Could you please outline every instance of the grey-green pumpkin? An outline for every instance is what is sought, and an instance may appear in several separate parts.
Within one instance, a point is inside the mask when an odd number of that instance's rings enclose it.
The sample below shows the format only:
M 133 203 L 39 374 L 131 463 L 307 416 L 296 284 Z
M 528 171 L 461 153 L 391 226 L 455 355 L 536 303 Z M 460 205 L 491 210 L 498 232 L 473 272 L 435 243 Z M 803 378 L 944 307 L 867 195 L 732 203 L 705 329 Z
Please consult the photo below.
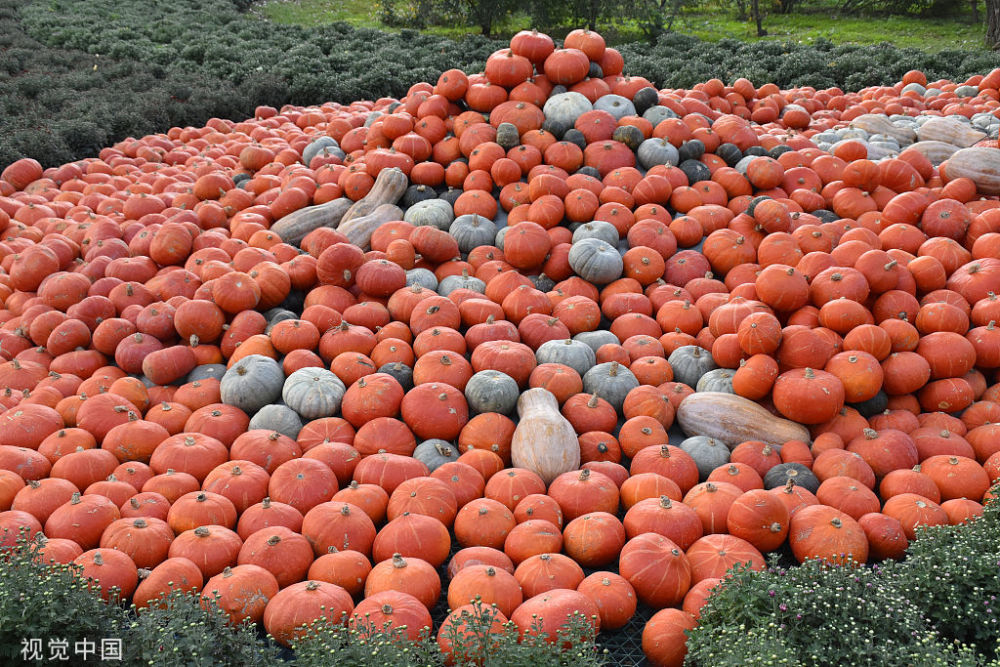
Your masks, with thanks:
M 323 368 L 307 367 L 294 372 L 287 378 L 281 393 L 284 403 L 305 419 L 310 420 L 333 416 L 339 411 L 342 399 L 346 389 L 344 383 L 332 372 Z
M 678 347 L 667 357 L 674 374 L 674 380 L 686 384 L 695 389 L 698 382 L 704 374 L 718 368 L 710 352 L 696 345 Z
M 437 290 L 440 295 L 447 296 L 457 289 L 466 289 L 481 293 L 485 293 L 485 282 L 464 272 L 460 275 L 453 275 L 445 276 L 440 282 Z
M 600 220 L 596 220 L 579 225 L 574 231 L 572 238 L 572 243 L 577 243 L 582 240 L 589 238 L 600 239 L 613 246 L 617 246 L 620 239 L 618 231 L 610 222 Z
M 589 346 L 595 353 L 602 346 L 606 344 L 613 344 L 617 345 L 621 343 L 615 334 L 605 329 L 599 329 L 595 331 L 582 332 L 574 336 L 572 340 L 581 342 Z
M 466 399 L 470 408 L 478 413 L 495 412 L 502 414 L 511 414 L 516 407 L 520 392 L 517 382 L 510 376 L 500 371 L 494 370 L 483 370 L 474 374 L 467 383 L 464 391 Z
M 489 245 L 493 243 L 497 232 L 497 226 L 491 219 L 475 214 L 464 214 L 454 219 L 449 228 L 449 233 L 457 242 L 461 252 L 468 253 L 475 248 L 482 245 Z
M 639 386 L 639 381 L 629 369 L 615 361 L 594 365 L 583 377 L 584 393 L 595 394 L 607 401 L 615 408 L 616 412 L 621 413 L 624 400 L 629 392 Z
M 582 377 L 596 364 L 596 358 L 595 351 L 584 342 L 569 339 L 548 341 L 539 346 L 536 352 L 536 359 L 539 364 L 548 363 L 556 363 L 563 364 L 572 368 Z
M 437 468 L 446 463 L 457 461 L 460 454 L 457 448 L 449 442 L 441 439 L 430 439 L 420 443 L 414 450 L 412 457 L 424 463 L 427 467 L 429 472 L 433 472 Z
M 417 226 L 430 226 L 447 231 L 454 220 L 454 214 L 451 204 L 443 199 L 438 198 L 424 200 L 416 203 L 409 207 L 404 214 L 403 220 Z
M 285 377 L 281 367 L 274 359 L 263 355 L 249 355 L 239 360 L 229 368 L 220 381 L 220 393 L 222 402 L 239 408 L 251 416 L 265 406 L 276 401 L 280 397 Z
M 680 448 L 693 458 L 698 468 L 700 480 L 705 481 L 714 469 L 729 462 L 730 458 L 730 449 L 726 444 L 716 439 L 705 436 L 692 436 L 681 442 Z
M 701 392 L 715 392 L 734 393 L 732 378 L 735 373 L 734 370 L 726 368 L 718 368 L 706 372 L 698 381 L 696 385 L 696 391 Z
M 300 416 L 293 410 L 284 404 L 269 404 L 260 409 L 250 420 L 248 428 L 275 431 L 296 440 L 303 425 Z
M 586 238 L 572 244 L 568 257 L 568 263 L 575 273 L 583 279 L 595 284 L 604 285 L 621 277 L 623 269 L 623 260 L 616 247 L 600 239 L 592 238 Z

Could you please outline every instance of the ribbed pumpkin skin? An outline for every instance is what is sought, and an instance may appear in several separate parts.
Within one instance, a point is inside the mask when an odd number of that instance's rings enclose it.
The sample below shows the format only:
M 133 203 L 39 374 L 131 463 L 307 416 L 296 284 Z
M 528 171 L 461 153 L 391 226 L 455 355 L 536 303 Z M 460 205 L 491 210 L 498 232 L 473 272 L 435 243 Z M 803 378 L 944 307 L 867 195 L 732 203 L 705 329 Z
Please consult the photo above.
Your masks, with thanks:
M 279 643 L 284 646 L 290 646 L 296 637 L 302 633 L 299 627 L 325 617 L 335 624 L 347 619 L 355 607 L 349 593 L 339 586 L 325 582 L 305 581 L 293 584 L 277 593 L 267 604 L 262 619 L 266 630 Z
M 653 607 L 661 608 L 679 605 L 690 587 L 692 580 L 692 571 L 690 563 L 682 550 L 670 540 L 660 535 L 649 533 L 645 533 L 630 540 L 622 550 L 619 565 L 619 571 L 635 588 L 639 599 Z
M 804 508 L 795 514 L 790 522 L 789 543 L 796 558 L 800 563 L 811 558 L 824 559 L 834 564 L 865 563 L 868 558 L 869 548 L 866 534 L 857 521 L 839 510 L 823 505 L 817 505 Z
M 266 405 L 273 403 L 280 396 L 285 378 L 280 365 L 273 359 L 260 355 L 248 355 L 229 368 L 221 380 L 220 389 L 222 402 L 239 408 L 251 416 Z

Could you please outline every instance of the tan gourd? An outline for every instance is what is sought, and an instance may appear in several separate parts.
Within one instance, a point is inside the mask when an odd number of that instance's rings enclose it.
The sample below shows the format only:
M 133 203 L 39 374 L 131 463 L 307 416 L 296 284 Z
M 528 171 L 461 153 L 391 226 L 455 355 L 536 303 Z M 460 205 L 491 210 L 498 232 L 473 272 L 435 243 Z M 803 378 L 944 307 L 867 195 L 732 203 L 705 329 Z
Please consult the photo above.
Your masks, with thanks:
M 366 195 L 351 206 L 342 218 L 341 225 L 355 219 L 369 216 L 379 207 L 386 204 L 395 204 L 404 194 L 409 184 L 408 177 L 398 168 L 394 167 L 380 170 L 372 187 Z M 402 212 L 398 218 L 402 219 Z
M 800 440 L 811 443 L 810 431 L 798 423 L 777 417 L 755 402 L 738 395 L 720 392 L 697 392 L 685 398 L 678 407 L 676 419 L 687 436 L 707 436 L 723 442 L 731 449 L 743 442 L 755 440 L 779 446 L 790 440 Z
M 923 155 L 935 166 L 951 157 L 959 148 L 952 144 L 941 141 L 920 141 L 911 145 L 909 148 L 919 152 Z
M 930 118 L 916 130 L 920 141 L 939 141 L 962 148 L 969 147 L 986 138 L 986 133 L 977 130 L 969 125 L 954 118 L 946 117 Z
M 976 184 L 979 194 L 988 195 L 995 195 L 1000 194 L 1000 149 L 985 147 L 971 147 L 962 149 L 953 154 L 942 166 L 946 174 L 946 180 L 951 180 L 962 177 L 970 178 Z
M 560 474 L 579 469 L 580 463 L 580 451 L 578 439 L 572 426 L 560 413 L 557 400 L 553 394 L 543 388 L 534 388 L 524 392 L 518 400 L 518 411 L 520 419 L 513 436 L 511 448 L 513 466 L 534 471 L 548 484 Z
M 354 204 L 350 199 L 343 197 L 322 204 L 311 206 L 297 210 L 281 218 L 271 225 L 270 230 L 280 236 L 282 241 L 297 246 L 307 234 L 321 227 L 336 228 L 345 214 Z
M 387 203 L 379 206 L 370 213 L 341 223 L 337 230 L 346 236 L 351 243 L 367 251 L 374 231 L 383 223 L 402 219 L 403 212 L 399 207 L 393 204 Z
M 894 125 L 886 116 L 879 114 L 863 114 L 850 122 L 850 127 L 864 130 L 870 134 L 880 134 L 893 137 L 898 141 L 901 146 L 905 146 L 916 141 L 917 137 L 916 133 L 913 129 Z

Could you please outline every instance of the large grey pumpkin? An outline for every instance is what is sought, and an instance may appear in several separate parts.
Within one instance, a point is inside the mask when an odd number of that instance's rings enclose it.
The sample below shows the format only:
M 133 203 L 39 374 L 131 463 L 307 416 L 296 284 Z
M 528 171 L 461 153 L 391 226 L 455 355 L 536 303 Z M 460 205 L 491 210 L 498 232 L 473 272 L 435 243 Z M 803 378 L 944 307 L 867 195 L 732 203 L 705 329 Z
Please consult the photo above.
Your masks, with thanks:
M 597 330 L 578 333 L 573 338 L 574 341 L 579 341 L 589 346 L 595 353 L 602 346 L 606 344 L 612 344 L 617 345 L 621 343 L 617 336 L 611 332 L 605 329 L 599 329 Z
M 679 162 L 679 151 L 665 138 L 650 138 L 642 142 L 637 151 L 637 157 L 640 165 L 647 169 L 657 165 L 672 165 L 676 166 Z
M 198 381 L 213 378 L 221 380 L 227 370 L 225 364 L 204 364 L 195 367 L 188 375 L 186 380 L 188 382 Z
M 451 204 L 446 200 L 438 198 L 424 200 L 416 203 L 409 207 L 404 214 L 403 220 L 417 226 L 430 226 L 447 231 L 454 220 L 454 214 Z
M 609 283 L 621 277 L 623 269 L 623 260 L 616 247 L 602 240 L 594 238 L 587 238 L 572 244 L 568 257 L 568 263 L 575 273 L 580 277 L 592 283 L 602 285 Z
M 714 469 L 729 462 L 730 458 L 730 448 L 721 441 L 705 436 L 694 436 L 681 441 L 680 448 L 693 458 L 698 468 L 700 481 L 705 481 Z
M 481 293 L 485 293 L 485 282 L 475 277 L 467 275 L 450 275 L 445 277 L 440 281 L 437 291 L 441 296 L 447 296 L 457 289 L 467 289 Z
M 536 351 L 536 359 L 539 364 L 548 363 L 556 363 L 563 364 L 572 368 L 582 377 L 597 363 L 595 351 L 584 342 L 568 339 L 563 340 L 551 340 L 542 344 Z
M 733 387 L 732 378 L 736 371 L 726 368 L 718 368 L 707 372 L 699 379 L 696 385 L 696 391 L 701 392 L 716 392 L 735 393 Z
M 296 439 L 303 425 L 300 416 L 293 410 L 284 404 L 269 404 L 260 409 L 250 420 L 248 429 L 258 429 L 278 432 L 291 438 Z
M 594 365 L 583 377 L 584 393 L 595 394 L 610 403 L 618 413 L 621 413 L 623 402 L 630 391 L 641 384 L 629 369 L 615 361 Z
M 571 128 L 579 116 L 593 109 L 591 102 L 581 93 L 573 92 L 567 92 L 551 95 L 543 106 L 543 112 L 548 122 Z
M 314 157 L 325 154 L 339 156 L 342 160 L 346 155 L 334 138 L 328 135 L 323 135 L 310 142 L 303 150 L 303 164 L 308 166 Z
M 695 388 L 701 377 L 709 371 L 718 368 L 710 352 L 696 345 L 678 347 L 667 357 L 674 374 L 674 380 Z
M 333 373 L 325 368 L 307 367 L 293 372 L 287 379 L 281 392 L 284 403 L 304 419 L 309 420 L 333 416 L 339 411 L 346 388 L 342 381 Z
M 492 244 L 498 228 L 491 219 L 475 214 L 465 214 L 454 219 L 449 228 L 449 233 L 456 241 L 461 252 L 468 253 L 478 246 Z
M 494 412 L 505 414 L 511 414 L 516 407 L 520 392 L 517 382 L 510 376 L 500 371 L 494 370 L 484 370 L 476 373 L 472 376 L 466 385 L 464 393 L 470 408 L 479 413 Z
M 650 121 L 654 127 L 664 120 L 679 117 L 676 113 L 667 107 L 660 105 L 654 105 L 643 112 L 642 117 Z
M 406 286 L 418 285 L 434 291 L 438 289 L 438 281 L 434 273 L 428 269 L 424 268 L 416 268 L 406 271 Z
M 276 401 L 280 397 L 285 377 L 281 367 L 275 359 L 262 355 L 248 355 L 231 366 L 222 378 L 220 384 L 220 392 L 222 402 L 239 408 L 251 416 L 265 406 Z
M 610 222 L 604 221 L 592 221 L 579 225 L 574 231 L 572 237 L 572 243 L 577 243 L 584 239 L 591 238 L 600 239 L 613 246 L 617 245 L 620 239 L 618 231 Z
M 593 106 L 595 110 L 601 110 L 606 111 L 612 115 L 617 121 L 626 116 L 636 115 L 636 111 L 635 107 L 631 100 L 619 95 L 613 94 L 605 94 L 596 100 Z
M 440 439 L 430 439 L 420 443 L 413 451 L 412 457 L 424 463 L 427 467 L 429 472 L 433 472 L 437 468 L 446 463 L 457 461 L 460 454 L 457 448 L 447 441 Z

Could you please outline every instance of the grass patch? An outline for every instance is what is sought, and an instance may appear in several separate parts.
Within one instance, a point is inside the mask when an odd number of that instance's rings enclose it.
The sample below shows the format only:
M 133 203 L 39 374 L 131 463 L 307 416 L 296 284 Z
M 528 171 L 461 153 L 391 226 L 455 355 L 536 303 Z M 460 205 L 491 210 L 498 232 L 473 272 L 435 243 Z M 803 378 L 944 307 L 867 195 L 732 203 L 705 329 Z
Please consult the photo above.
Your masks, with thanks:
M 373 4 L 365 0 L 276 0 L 256 7 L 254 11 L 276 23 L 309 27 L 320 26 L 342 21 L 356 27 L 380 27 L 373 14 Z
M 762 24 L 769 34 L 762 38 L 756 36 L 755 27 L 751 20 L 739 21 L 728 7 L 711 10 L 701 7 L 684 12 L 675 24 L 676 32 L 712 42 L 727 38 L 748 41 L 790 41 L 808 43 L 822 37 L 836 44 L 868 45 L 889 42 L 900 48 L 910 47 L 932 52 L 948 49 L 985 49 L 983 39 L 986 28 L 982 22 L 973 22 L 971 16 L 925 18 L 912 16 L 841 16 L 832 2 L 827 6 L 812 6 L 791 15 L 770 14 Z M 255 12 L 274 23 L 312 27 L 343 21 L 353 26 L 398 31 L 380 24 L 371 2 L 364 0 L 275 0 L 256 6 Z M 623 26 L 598 26 L 610 43 L 619 44 L 641 40 L 645 37 L 634 23 L 626 22 Z M 506 39 L 519 30 L 533 27 L 528 14 L 519 12 L 497 30 L 496 38 Z M 450 26 L 432 26 L 423 32 L 434 35 L 456 37 L 479 32 L 476 27 Z M 569 30 L 565 28 L 548 31 L 559 38 Z

